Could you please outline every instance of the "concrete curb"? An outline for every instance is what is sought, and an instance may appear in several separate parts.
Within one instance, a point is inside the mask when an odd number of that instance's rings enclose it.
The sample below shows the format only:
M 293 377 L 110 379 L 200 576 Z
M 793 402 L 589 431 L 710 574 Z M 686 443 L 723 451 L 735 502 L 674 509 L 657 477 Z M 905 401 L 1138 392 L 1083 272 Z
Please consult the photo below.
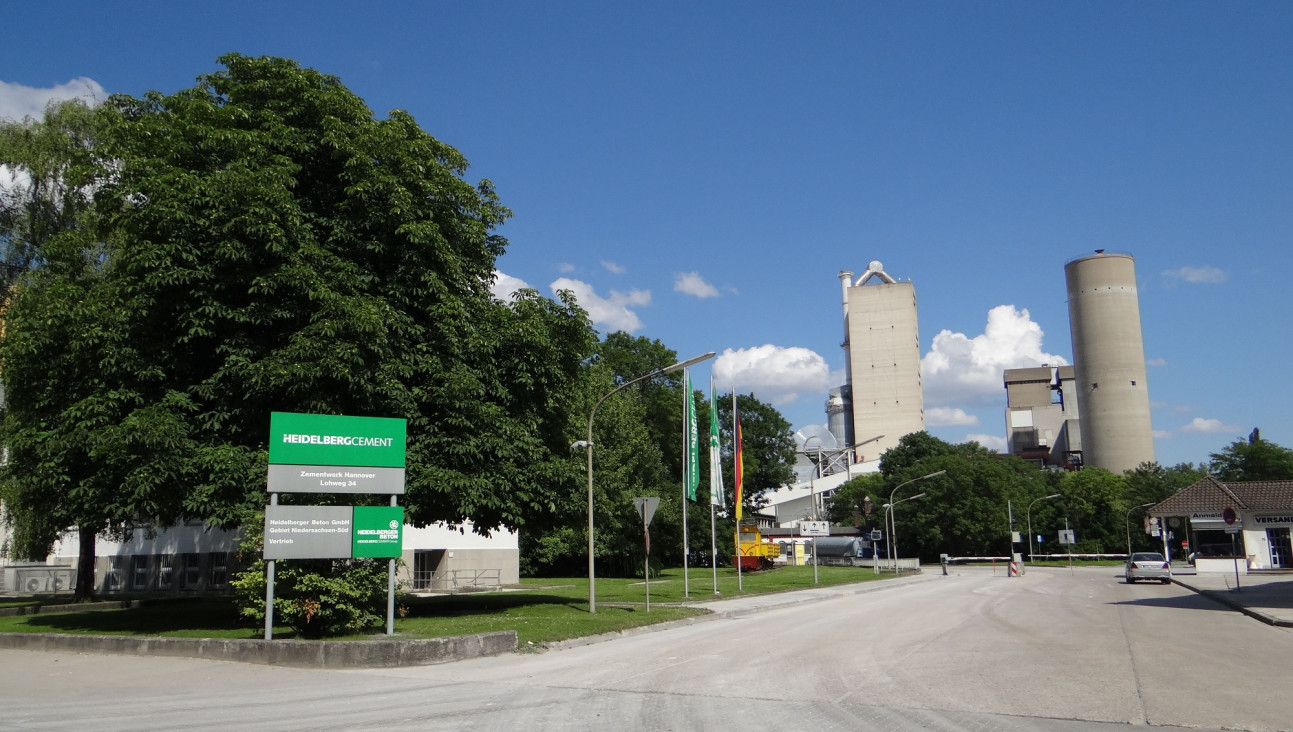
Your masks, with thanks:
M 270 640 L 113 636 L 31 633 L 0 633 L 0 648 L 19 650 L 185 657 L 245 663 L 326 669 L 373 668 L 428 665 L 513 652 L 517 651 L 518 641 L 516 631 L 498 631 L 489 633 L 438 638 L 391 640 L 337 641 Z
M 1293 621 L 1280 619 L 1247 606 L 1229 596 L 1230 591 L 1207 590 L 1199 588 L 1182 581 L 1174 576 L 1172 582 L 1198 594 L 1204 596 L 1269 625 L 1280 627 L 1293 627 Z

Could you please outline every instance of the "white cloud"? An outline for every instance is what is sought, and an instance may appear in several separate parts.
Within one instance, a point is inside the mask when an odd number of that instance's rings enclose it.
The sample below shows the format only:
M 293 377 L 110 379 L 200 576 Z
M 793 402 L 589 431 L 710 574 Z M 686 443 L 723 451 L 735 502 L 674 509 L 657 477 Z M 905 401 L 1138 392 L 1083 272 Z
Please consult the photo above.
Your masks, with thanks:
M 974 441 L 987 448 L 999 452 L 1004 452 L 1007 446 L 1007 442 L 1005 438 L 999 435 L 981 434 L 966 434 L 966 441 Z
M 699 273 L 694 271 L 686 273 L 678 273 L 675 277 L 673 290 L 700 298 L 719 297 L 718 290 L 712 285 L 705 281 Z
M 1181 428 L 1182 432 L 1206 434 L 1211 434 L 1240 431 L 1240 427 L 1224 424 L 1221 420 L 1209 418 L 1196 417 L 1188 424 Z
M 592 285 L 581 281 L 568 278 L 560 278 L 551 283 L 550 288 L 554 294 L 561 290 L 569 290 L 573 292 L 580 306 L 587 311 L 594 325 L 604 326 L 604 331 L 622 331 L 632 333 L 641 328 L 642 323 L 632 308 L 649 305 L 651 300 L 650 291 L 631 289 L 627 294 L 611 289 L 609 297 L 604 298 L 596 294 Z
M 1174 436 L 1170 431 L 1158 430 L 1153 430 L 1152 434 L 1155 439 L 1170 439 Z
M 615 274 L 623 274 L 627 271 L 625 267 L 609 260 L 602 260 L 601 263 L 602 267 Z
M 107 98 L 107 93 L 99 83 L 86 77 L 79 77 L 66 83 L 49 88 L 34 88 L 15 83 L 0 81 L 0 119 L 19 121 L 29 116 L 40 120 L 49 101 L 82 98 L 92 105 Z
M 1156 366 L 1154 367 L 1166 366 L 1166 360 L 1162 358 L 1154 358 L 1152 359 L 1147 359 L 1145 363 L 1148 366 Z
M 752 392 L 760 399 L 777 406 L 785 406 L 794 403 L 802 392 L 818 397 L 828 391 L 829 369 L 824 359 L 814 351 L 800 347 L 784 347 L 768 345 L 739 350 L 727 349 L 715 359 L 712 371 L 716 385 L 725 388 L 734 388 L 739 392 Z
M 518 290 L 531 287 L 523 280 L 506 274 L 500 271 L 494 270 L 495 280 L 490 289 L 493 296 L 505 302 L 510 302 L 512 294 Z
M 1211 266 L 1195 267 L 1186 266 L 1175 270 L 1164 271 L 1163 275 L 1170 279 L 1178 279 L 1188 283 L 1201 284 L 1218 284 L 1224 282 L 1227 276 L 1223 270 Z
M 558 266 L 558 271 L 564 274 L 567 274 L 575 271 L 575 266 L 570 263 L 560 263 Z
M 945 407 L 936 407 L 925 410 L 926 424 L 933 427 L 944 426 L 971 426 L 980 424 L 978 416 L 970 414 L 959 408 Z
M 1004 397 L 1003 374 L 1004 369 L 1068 364 L 1063 357 L 1042 351 L 1043 331 L 1039 325 L 1031 320 L 1027 309 L 1018 310 L 1012 305 L 1001 305 L 990 309 L 984 333 L 971 338 L 961 333 L 943 330 L 934 337 L 930 350 L 922 359 L 922 376 L 926 403 L 935 407 L 969 403 L 988 405 L 1000 403 Z

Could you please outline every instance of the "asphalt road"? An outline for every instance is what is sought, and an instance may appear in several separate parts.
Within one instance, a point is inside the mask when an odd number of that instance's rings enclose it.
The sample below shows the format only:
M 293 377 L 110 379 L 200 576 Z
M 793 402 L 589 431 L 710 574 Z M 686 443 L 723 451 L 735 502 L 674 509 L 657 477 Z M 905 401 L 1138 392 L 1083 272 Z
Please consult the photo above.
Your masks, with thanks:
M 556 729 L 687 730 L 1111 730 L 1117 725 L 1243 730 L 1293 729 L 1293 630 L 1264 625 L 1174 585 L 1121 584 L 1120 569 L 1035 569 L 1016 579 L 968 568 L 889 589 L 698 623 L 571 648 L 414 668 L 343 671 L 316 671 L 183 659 L 0 651 L 0 729 L 333 729 L 540 730 Z

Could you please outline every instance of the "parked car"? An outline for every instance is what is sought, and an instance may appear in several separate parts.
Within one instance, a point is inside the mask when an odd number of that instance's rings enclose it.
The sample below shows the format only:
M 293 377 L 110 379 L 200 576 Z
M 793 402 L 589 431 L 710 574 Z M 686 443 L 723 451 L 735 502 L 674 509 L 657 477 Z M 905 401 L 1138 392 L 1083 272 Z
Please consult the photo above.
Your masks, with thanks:
M 1138 552 L 1132 554 L 1125 564 L 1125 581 L 1130 584 L 1140 580 L 1157 580 L 1164 584 L 1170 583 L 1170 566 L 1163 554 L 1150 552 Z

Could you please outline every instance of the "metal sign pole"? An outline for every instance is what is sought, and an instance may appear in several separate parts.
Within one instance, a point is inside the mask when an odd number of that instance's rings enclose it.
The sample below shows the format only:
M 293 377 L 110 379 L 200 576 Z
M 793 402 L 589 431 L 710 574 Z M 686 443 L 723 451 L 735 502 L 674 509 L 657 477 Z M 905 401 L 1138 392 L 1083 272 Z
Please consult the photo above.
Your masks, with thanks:
M 264 640 L 272 640 L 273 614 L 274 587 L 275 577 L 275 560 L 271 559 L 267 560 L 266 571 L 266 598 L 265 621 Z M 270 505 L 277 505 L 278 501 L 278 493 L 270 493 Z
M 388 589 L 387 612 L 387 636 L 394 636 L 395 599 L 396 575 L 396 558 L 390 558 L 388 564 Z M 396 494 L 390 497 L 390 503 L 391 507 L 398 507 Z

